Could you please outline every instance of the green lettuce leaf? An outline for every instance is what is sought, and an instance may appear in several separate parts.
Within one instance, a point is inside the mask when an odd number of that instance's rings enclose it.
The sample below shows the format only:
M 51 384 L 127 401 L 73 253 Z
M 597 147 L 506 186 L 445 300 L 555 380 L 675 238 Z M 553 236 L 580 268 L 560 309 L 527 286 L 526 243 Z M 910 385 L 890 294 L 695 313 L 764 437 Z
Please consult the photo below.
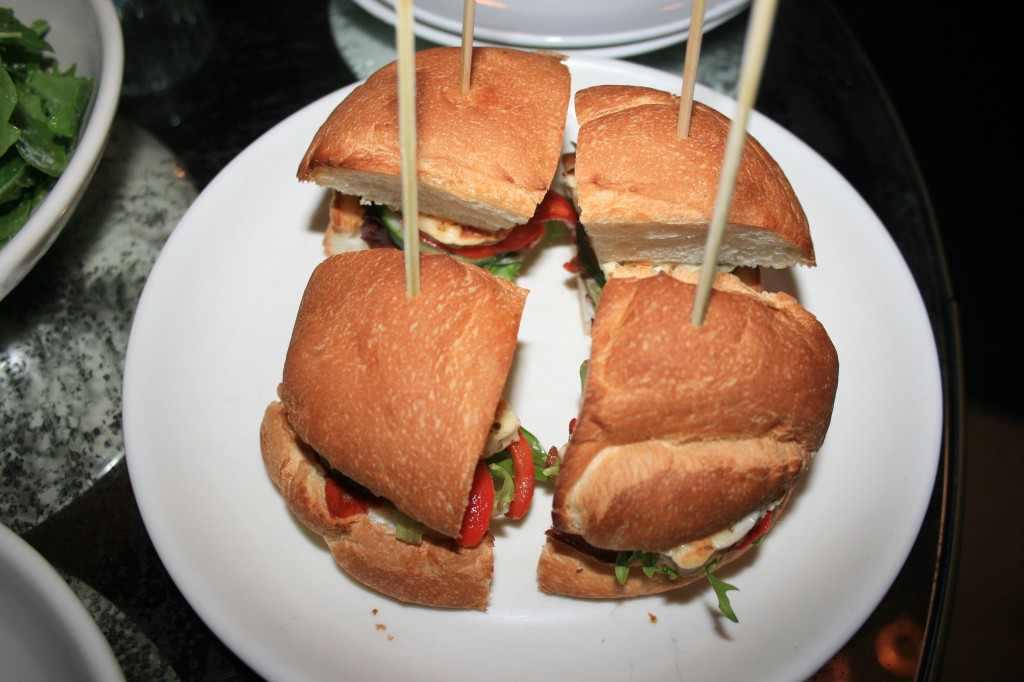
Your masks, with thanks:
M 74 67 L 61 72 L 49 43 L 44 38 L 50 27 L 44 20 L 36 19 L 29 25 L 23 24 L 9 8 L 0 8 L 0 88 L 0 246 L 9 241 L 28 219 L 32 212 L 45 198 L 67 166 L 76 145 L 95 84 L 92 79 L 76 76 Z
M 711 564 L 705 567 L 704 571 L 718 599 L 718 605 L 720 612 L 733 622 L 738 623 L 738 619 L 732 608 L 727 592 L 730 591 L 738 591 L 738 588 L 714 576 L 712 572 L 717 565 L 717 560 Z
M 492 517 L 496 517 L 507 513 L 510 503 L 514 495 L 514 487 L 513 466 L 511 458 L 506 458 L 488 462 L 488 468 L 494 481 L 495 493 L 492 511 Z
M 394 514 L 395 528 L 395 534 L 397 539 L 408 544 L 417 545 L 421 543 L 423 535 L 426 530 L 426 526 L 396 509 Z
M 530 446 L 534 464 L 535 480 L 539 482 L 546 482 L 549 477 L 545 472 L 547 453 L 535 435 L 521 426 L 520 429 Z
M 616 579 L 620 584 L 624 584 L 628 578 L 630 567 L 635 563 L 639 564 L 644 574 L 649 578 L 657 574 L 663 574 L 671 580 L 676 580 L 679 576 L 678 572 L 661 562 L 659 554 L 654 552 L 630 551 L 620 551 L 617 556 L 615 566 Z

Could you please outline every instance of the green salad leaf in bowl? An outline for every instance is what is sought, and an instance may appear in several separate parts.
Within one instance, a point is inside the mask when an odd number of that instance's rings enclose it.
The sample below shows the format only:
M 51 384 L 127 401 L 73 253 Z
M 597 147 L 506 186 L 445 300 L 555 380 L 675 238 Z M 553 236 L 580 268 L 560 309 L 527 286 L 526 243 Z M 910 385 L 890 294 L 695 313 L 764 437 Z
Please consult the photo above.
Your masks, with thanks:
M 77 141 L 94 86 L 92 79 L 76 75 L 74 65 L 61 72 L 51 46 L 45 39 L 49 26 L 45 20 L 35 20 L 30 25 L 22 24 L 11 9 L 0 7 L 0 141 L 0 248 L 27 222 L 33 209 L 41 203 L 65 168 Z

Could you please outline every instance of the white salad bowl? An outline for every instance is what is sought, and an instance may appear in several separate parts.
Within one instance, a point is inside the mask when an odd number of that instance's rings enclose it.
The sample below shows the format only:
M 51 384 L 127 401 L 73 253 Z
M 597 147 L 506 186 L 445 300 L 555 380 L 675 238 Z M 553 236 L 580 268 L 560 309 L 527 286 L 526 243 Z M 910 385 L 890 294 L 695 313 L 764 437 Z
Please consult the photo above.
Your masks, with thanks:
M 95 79 L 95 89 L 83 123 L 78 143 L 65 169 L 46 198 L 36 209 L 25 224 L 0 250 L 0 301 L 19 283 L 51 246 L 66 224 L 90 182 L 105 148 L 118 104 L 124 68 L 124 51 L 120 23 L 111 0 L 0 0 L 0 4 L 13 10 L 17 18 L 27 25 L 38 19 L 44 19 L 51 27 L 46 39 L 53 48 L 58 65 L 62 71 L 75 64 L 77 74 Z

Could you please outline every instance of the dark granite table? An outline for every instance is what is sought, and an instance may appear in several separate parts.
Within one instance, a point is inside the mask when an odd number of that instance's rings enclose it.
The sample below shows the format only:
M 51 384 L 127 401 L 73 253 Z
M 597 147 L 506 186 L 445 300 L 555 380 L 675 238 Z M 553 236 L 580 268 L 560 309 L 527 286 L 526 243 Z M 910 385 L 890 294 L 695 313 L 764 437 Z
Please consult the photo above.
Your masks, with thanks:
M 122 368 L 132 316 L 147 275 L 163 243 L 192 200 L 226 163 L 274 124 L 323 95 L 366 75 L 392 57 L 391 28 L 344 0 L 254 0 L 248 3 L 209 3 L 213 42 L 195 71 L 159 93 L 126 93 L 104 160 L 80 208 L 52 250 L 0 306 L 0 521 L 22 536 L 59 570 L 96 618 L 130 680 L 210 680 L 258 678 L 206 626 L 181 595 L 158 558 L 138 512 L 126 468 L 120 422 Z M 830 2 L 787 0 L 781 3 L 757 108 L 811 146 L 843 174 L 870 204 L 899 246 L 919 286 L 931 320 L 942 369 L 945 430 L 935 489 L 921 533 L 897 581 L 859 632 L 819 675 L 826 680 L 848 670 L 855 679 L 893 679 L 877 662 L 874 639 L 887 624 L 909 621 L 924 629 L 923 647 L 906 651 L 919 680 L 934 678 L 939 671 L 952 576 L 955 571 L 961 478 L 962 385 L 955 306 L 926 191 L 896 115 L 844 23 Z M 705 35 L 699 82 L 734 95 L 747 12 Z M 631 60 L 681 74 L 683 51 L 679 45 Z

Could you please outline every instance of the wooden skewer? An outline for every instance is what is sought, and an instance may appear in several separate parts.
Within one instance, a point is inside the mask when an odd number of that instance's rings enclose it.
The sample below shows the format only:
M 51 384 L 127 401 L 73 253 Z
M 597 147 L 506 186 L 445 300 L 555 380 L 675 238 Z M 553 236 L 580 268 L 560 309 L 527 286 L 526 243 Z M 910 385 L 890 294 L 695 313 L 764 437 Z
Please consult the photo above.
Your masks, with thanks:
M 460 85 L 460 94 L 465 95 L 469 92 L 471 81 L 471 72 L 475 15 L 475 0 L 464 0 L 461 54 Z
M 705 0 L 693 0 L 690 25 L 684 64 L 677 132 L 680 137 L 687 138 L 689 133 L 691 115 L 703 29 L 705 9 Z
M 406 286 L 407 296 L 411 298 L 419 293 L 420 277 L 416 147 L 415 74 L 415 39 L 413 29 L 412 0 L 397 0 L 396 39 L 398 75 L 398 95 L 400 162 L 400 169 L 402 181 L 402 210 L 404 229 L 404 243 Z
M 730 128 L 715 206 L 709 230 L 691 321 L 694 326 L 702 326 L 706 314 L 725 226 L 730 208 L 741 158 L 746 139 L 746 125 L 755 100 L 760 82 L 778 0 L 755 0 L 745 42 L 741 67 L 736 111 Z

